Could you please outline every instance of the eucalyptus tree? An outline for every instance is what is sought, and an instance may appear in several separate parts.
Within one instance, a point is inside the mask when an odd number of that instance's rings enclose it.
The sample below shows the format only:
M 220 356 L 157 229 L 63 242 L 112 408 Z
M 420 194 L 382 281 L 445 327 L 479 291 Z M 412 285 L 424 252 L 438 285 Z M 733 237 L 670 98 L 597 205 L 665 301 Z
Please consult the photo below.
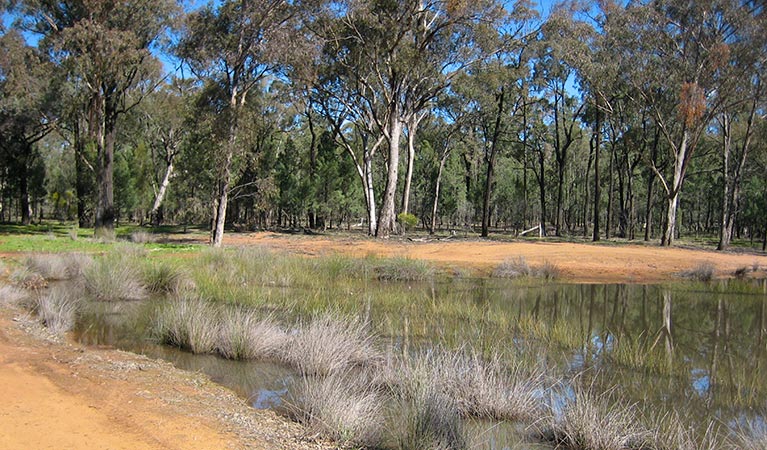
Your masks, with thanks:
M 216 197 L 211 230 L 210 243 L 215 247 L 221 246 L 231 185 L 234 158 L 243 150 L 238 141 L 244 107 L 249 95 L 263 81 L 278 71 L 283 56 L 291 50 L 294 28 L 292 23 L 295 13 L 293 5 L 285 0 L 228 0 L 215 4 L 211 4 L 189 14 L 177 52 L 198 79 L 218 90 L 216 112 L 220 119 L 216 132 L 220 139 L 220 151 L 215 152 L 216 176 Z
M 111 234 L 114 226 L 115 213 L 114 202 L 114 156 L 116 133 L 119 117 L 140 101 L 142 96 L 135 92 L 152 90 L 152 80 L 159 74 L 160 64 L 151 51 L 168 27 L 177 8 L 173 0 L 133 0 L 117 2 L 107 2 L 95 0 L 70 0 L 60 1 L 38 0 L 20 0 L 13 5 L 20 17 L 19 26 L 40 36 L 39 46 L 48 52 L 53 61 L 63 67 L 85 97 L 88 123 L 88 141 L 96 150 L 97 197 L 95 223 L 97 234 Z
M 715 118 L 736 92 L 740 73 L 750 67 L 734 63 L 742 58 L 734 56 L 761 51 L 747 38 L 749 27 L 743 26 L 756 11 L 738 0 L 712 0 L 701 2 L 690 2 L 679 0 L 662 0 L 646 4 L 629 4 L 622 12 L 625 30 L 621 33 L 620 58 L 630 65 L 623 78 L 633 87 L 638 103 L 647 104 L 670 152 L 672 173 L 668 175 L 653 167 L 667 195 L 667 213 L 661 245 L 671 245 L 675 237 L 679 198 L 689 164 L 699 142 Z
M 455 75 L 467 66 L 481 60 L 498 47 L 498 29 L 508 16 L 500 1 L 494 0 L 470 2 L 454 0 L 399 0 L 386 2 L 362 0 L 331 2 L 336 7 L 327 9 L 327 20 L 315 30 L 325 42 L 321 62 L 325 68 L 317 86 L 321 97 L 332 98 L 334 107 L 324 108 L 340 137 L 341 125 L 348 126 L 349 119 L 365 123 L 354 125 L 365 148 L 362 165 L 373 158 L 369 155 L 386 144 L 386 183 L 377 220 L 372 219 L 376 202 L 370 181 L 369 170 L 358 164 L 366 193 L 370 231 L 381 237 L 386 237 L 395 230 L 395 201 L 399 175 L 401 141 L 403 130 L 407 128 L 410 156 L 414 153 L 414 145 L 417 128 L 436 96 L 447 89 Z M 403 197 L 403 206 L 407 206 L 408 199 Z
M 51 96 L 51 65 L 44 56 L 36 49 L 27 45 L 22 36 L 14 29 L 0 37 L 0 152 L 6 167 L 11 170 L 7 175 L 17 180 L 22 224 L 30 224 L 30 179 L 33 165 L 39 160 L 35 145 L 50 132 L 55 121 L 55 113 Z

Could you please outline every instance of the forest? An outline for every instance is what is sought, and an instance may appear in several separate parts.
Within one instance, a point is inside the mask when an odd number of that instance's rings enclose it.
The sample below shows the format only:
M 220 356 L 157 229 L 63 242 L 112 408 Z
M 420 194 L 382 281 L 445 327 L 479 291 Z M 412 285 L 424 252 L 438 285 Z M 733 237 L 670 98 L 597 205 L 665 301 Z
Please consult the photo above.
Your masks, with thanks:
M 222 0 L 199 6 L 168 0 L 4 0 L 0 45 L 0 221 L 28 224 L 50 220 L 71 221 L 109 237 L 121 223 L 202 225 L 209 228 L 211 245 L 221 246 L 224 231 L 281 228 L 322 230 L 355 229 L 383 238 L 414 227 L 432 233 L 518 234 L 526 231 L 543 236 L 654 241 L 671 246 L 679 238 L 708 237 L 721 251 L 737 241 L 767 246 L 767 105 L 761 80 L 767 52 L 764 3 L 753 0 L 570 1 L 544 8 L 526 0 Z

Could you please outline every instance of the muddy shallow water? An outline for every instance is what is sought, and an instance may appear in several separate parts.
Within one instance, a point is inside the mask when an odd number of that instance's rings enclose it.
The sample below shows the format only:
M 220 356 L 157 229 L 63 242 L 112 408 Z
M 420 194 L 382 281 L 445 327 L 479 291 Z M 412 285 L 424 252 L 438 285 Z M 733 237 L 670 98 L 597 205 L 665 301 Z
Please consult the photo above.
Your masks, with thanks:
M 553 378 L 574 379 L 598 392 L 608 391 L 646 411 L 677 411 L 693 427 L 715 421 L 735 428 L 747 423 L 764 425 L 767 414 L 767 284 L 763 281 L 661 286 L 647 285 L 522 284 L 500 280 L 455 280 L 442 283 L 363 283 L 334 290 L 319 295 L 300 288 L 271 289 L 264 297 L 273 312 L 284 298 L 334 298 L 348 294 L 350 298 L 338 300 L 347 311 L 357 298 L 357 312 L 367 316 L 380 340 L 400 350 L 438 344 L 454 348 L 466 342 L 479 349 L 491 349 L 527 363 L 545 366 Z M 208 355 L 196 355 L 152 343 L 147 337 L 146 327 L 153 300 L 144 303 L 89 303 L 78 324 L 75 335 L 80 342 L 91 345 L 108 345 L 170 361 L 180 368 L 207 373 L 213 380 L 234 390 L 256 408 L 282 408 L 289 399 L 291 386 L 300 378 L 289 369 L 274 363 L 231 361 Z M 474 424 L 482 448 L 533 448 L 525 438 L 526 431 L 518 425 L 480 422 Z M 287 313 L 282 318 L 288 323 L 296 318 Z

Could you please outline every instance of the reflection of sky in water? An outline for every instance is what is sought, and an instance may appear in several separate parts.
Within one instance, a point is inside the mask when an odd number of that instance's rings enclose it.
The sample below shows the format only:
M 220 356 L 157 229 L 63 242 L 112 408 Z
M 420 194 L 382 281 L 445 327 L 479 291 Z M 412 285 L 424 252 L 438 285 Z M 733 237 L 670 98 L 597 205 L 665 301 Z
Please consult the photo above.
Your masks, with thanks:
M 708 395 L 710 390 L 710 378 L 707 370 L 697 368 L 692 370 L 691 369 L 692 387 L 700 397 L 704 397 Z

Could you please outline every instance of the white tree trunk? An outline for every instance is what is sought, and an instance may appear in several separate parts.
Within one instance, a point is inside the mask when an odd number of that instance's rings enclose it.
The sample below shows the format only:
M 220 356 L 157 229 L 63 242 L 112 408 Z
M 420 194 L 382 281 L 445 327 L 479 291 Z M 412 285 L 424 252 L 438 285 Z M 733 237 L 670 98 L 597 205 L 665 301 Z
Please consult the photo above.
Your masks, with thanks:
M 377 229 L 376 233 L 376 237 L 388 237 L 395 229 L 396 216 L 395 213 L 395 198 L 398 179 L 400 140 L 402 129 L 402 124 L 399 119 L 397 108 L 394 108 L 389 118 L 388 128 L 389 146 L 389 154 L 387 170 L 387 179 L 385 191 Z
M 152 208 L 150 212 L 150 220 L 154 221 L 157 213 L 163 201 L 167 191 L 174 169 L 174 164 L 172 160 L 168 163 L 163 179 L 160 185 L 153 204 Z
M 673 242 L 676 225 L 676 219 L 679 197 L 684 177 L 684 169 L 686 162 L 689 136 L 687 131 L 685 131 L 682 138 L 682 141 L 675 156 L 674 173 L 671 186 L 668 193 L 668 207 L 666 229 L 661 245 L 667 246 L 671 246 Z

